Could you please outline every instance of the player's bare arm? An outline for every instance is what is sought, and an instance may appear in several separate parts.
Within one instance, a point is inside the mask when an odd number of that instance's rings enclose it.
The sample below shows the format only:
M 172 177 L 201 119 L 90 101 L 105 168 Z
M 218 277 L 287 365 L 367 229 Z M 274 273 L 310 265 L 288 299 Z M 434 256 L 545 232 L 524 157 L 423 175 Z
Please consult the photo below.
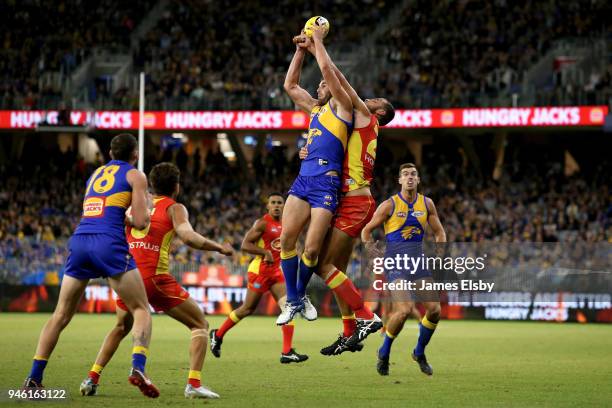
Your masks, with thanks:
M 358 114 L 362 116 L 362 118 L 368 121 L 362 125 L 365 126 L 370 120 L 371 112 L 365 103 L 350 84 L 344 75 L 333 62 L 332 65 L 333 69 L 342 87 L 348 95 L 350 97 L 353 107 Z M 358 124 L 355 125 L 358 127 L 363 127 Z M 356 119 L 360 117 L 358 116 Z
M 444 229 L 439 218 L 434 202 L 430 198 L 426 197 L 425 201 L 428 212 L 428 222 L 430 226 L 435 237 L 435 242 L 447 242 L 445 230 Z
M 188 212 L 184 205 L 177 203 L 168 208 L 168 214 L 172 221 L 174 229 L 178 237 L 187 245 L 195 249 L 213 251 L 215 251 L 227 256 L 231 256 L 233 253 L 233 249 L 229 243 L 220 244 L 205 237 L 195 231 L 189 221 Z
M 150 222 L 150 212 L 148 208 L 147 197 L 147 188 L 148 188 L 146 175 L 142 172 L 133 168 L 127 173 L 126 178 L 132 188 L 131 209 L 131 219 L 128 220 L 134 228 L 142 230 L 142 229 L 146 229 Z
M 297 105 L 299 109 L 304 111 L 310 114 L 313 108 L 317 104 L 317 100 L 313 98 L 306 90 L 299 86 L 299 82 L 303 61 L 306 54 L 306 50 L 298 45 L 296 45 L 296 50 L 289 67 L 284 84 L 284 88 L 287 93 L 293 102 Z
M 257 246 L 257 243 L 264 233 L 266 226 L 266 221 L 262 219 L 257 219 L 253 226 L 249 229 L 244 238 L 241 245 L 241 251 L 254 255 L 262 256 L 266 262 L 274 262 L 273 256 L 271 252 L 261 247 Z
M 386 200 L 378 206 L 372 218 L 368 224 L 363 228 L 361 235 L 361 239 L 364 244 L 369 244 L 373 243 L 372 232 L 376 229 L 383 225 L 385 221 L 389 218 L 393 208 L 393 204 L 391 200 Z
M 316 59 L 325 81 L 337 105 L 337 113 L 340 118 L 347 121 L 351 121 L 353 114 L 353 105 L 349 96 L 341 85 L 339 80 L 334 71 L 333 67 L 333 63 L 327 52 L 323 42 L 323 38 L 325 34 L 324 30 L 320 27 L 316 27 L 313 31 L 313 39 Z

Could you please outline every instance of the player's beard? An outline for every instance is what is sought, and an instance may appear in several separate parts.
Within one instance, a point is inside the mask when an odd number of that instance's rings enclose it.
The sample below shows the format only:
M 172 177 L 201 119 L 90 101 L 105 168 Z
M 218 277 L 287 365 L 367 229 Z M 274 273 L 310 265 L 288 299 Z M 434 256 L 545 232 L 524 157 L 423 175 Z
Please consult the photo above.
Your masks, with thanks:
M 318 98 L 318 105 L 321 106 L 325 105 L 331 98 L 332 97 L 331 93 L 326 93 L 322 98 Z

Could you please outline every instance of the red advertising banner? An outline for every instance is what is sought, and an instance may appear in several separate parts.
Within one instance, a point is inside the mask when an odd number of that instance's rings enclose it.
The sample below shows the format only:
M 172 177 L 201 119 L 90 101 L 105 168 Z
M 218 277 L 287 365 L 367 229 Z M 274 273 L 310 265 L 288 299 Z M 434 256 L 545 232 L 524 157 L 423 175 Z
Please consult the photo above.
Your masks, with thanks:
M 480 128 L 503 127 L 539 127 L 602 126 L 608 111 L 608 106 L 576 106 L 572 107 L 481 108 L 406 110 L 397 110 L 395 119 L 385 127 L 403 129 L 426 128 Z M 274 130 L 301 130 L 307 128 L 309 117 L 304 112 L 296 111 L 149 111 L 144 114 L 145 128 L 152 130 Z M 138 128 L 138 111 L 70 111 L 70 125 L 88 126 L 104 130 L 133 130 Z M 57 125 L 58 119 L 58 111 L 5 111 L 0 111 L 0 129 L 34 129 L 38 124 Z

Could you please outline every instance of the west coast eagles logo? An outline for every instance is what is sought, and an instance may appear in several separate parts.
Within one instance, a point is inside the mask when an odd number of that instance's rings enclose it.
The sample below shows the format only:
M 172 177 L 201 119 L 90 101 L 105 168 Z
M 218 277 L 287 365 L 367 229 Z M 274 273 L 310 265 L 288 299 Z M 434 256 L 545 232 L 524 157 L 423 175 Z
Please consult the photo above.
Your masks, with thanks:
M 412 239 L 414 237 L 422 234 L 422 230 L 420 228 L 413 226 L 407 226 L 402 229 L 402 230 L 401 234 L 403 239 L 408 240 Z
M 307 141 L 307 145 L 310 145 L 313 141 L 314 137 L 321 136 L 322 132 L 320 129 L 313 128 L 309 130 Z

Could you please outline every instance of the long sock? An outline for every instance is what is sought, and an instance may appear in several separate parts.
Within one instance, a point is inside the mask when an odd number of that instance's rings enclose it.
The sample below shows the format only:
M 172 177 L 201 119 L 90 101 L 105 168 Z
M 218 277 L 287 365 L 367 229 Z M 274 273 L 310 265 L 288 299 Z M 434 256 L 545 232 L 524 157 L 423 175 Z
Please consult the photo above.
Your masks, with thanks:
M 300 261 L 299 266 L 299 272 L 297 284 L 297 294 L 299 299 L 305 296 L 307 287 L 310 280 L 316 268 L 318 260 L 317 259 L 313 260 L 310 259 L 304 255 L 303 255 Z
M 201 385 L 201 371 L 194 370 L 190 370 L 188 376 L 188 384 L 192 385 L 195 388 L 199 388 Z
M 287 354 L 285 353 L 289 353 L 292 348 L 292 341 L 295 327 L 293 321 L 285 325 L 281 326 L 282 333 L 283 339 L 283 346 L 282 353 Z
M 350 337 L 356 330 L 357 325 L 356 324 L 356 319 L 354 313 L 353 315 L 347 316 L 342 316 L 343 328 L 343 336 L 346 337 Z
M 360 319 L 372 319 L 374 315 L 364 304 L 361 295 L 350 279 L 342 272 L 336 269 L 329 275 L 325 281 L 329 288 L 340 298 L 345 301 L 354 312 L 356 317 Z
M 95 363 L 94 363 L 88 374 L 88 377 L 92 379 L 92 381 L 96 384 L 98 384 L 101 373 L 104 367 Z
M 420 356 L 424 355 L 425 349 L 431 338 L 437 326 L 438 322 L 432 322 L 428 320 L 426 314 L 421 321 L 419 325 L 419 335 L 416 346 L 414 350 L 414 355 Z
M 215 333 L 217 337 L 222 338 L 228 330 L 229 330 L 238 323 L 241 319 L 236 315 L 235 311 L 230 312 L 230 313 L 228 317 L 221 326 Z
M 287 295 L 287 301 L 290 303 L 296 303 L 299 299 L 297 291 L 298 271 L 298 262 L 297 251 L 294 249 L 293 251 L 285 252 L 281 251 L 281 267 L 285 279 Z
M 145 372 L 145 368 L 148 350 L 145 346 L 134 346 L 132 352 L 132 367 L 144 373 Z
M 387 331 L 385 335 L 383 343 L 381 347 L 378 352 L 378 354 L 380 358 L 388 358 L 390 354 L 391 350 L 391 347 L 396 336 L 391 334 Z
M 42 382 L 43 376 L 44 371 L 48 362 L 46 358 L 39 356 L 34 356 L 32 366 L 30 373 L 28 377 L 31 378 L 40 384 Z

